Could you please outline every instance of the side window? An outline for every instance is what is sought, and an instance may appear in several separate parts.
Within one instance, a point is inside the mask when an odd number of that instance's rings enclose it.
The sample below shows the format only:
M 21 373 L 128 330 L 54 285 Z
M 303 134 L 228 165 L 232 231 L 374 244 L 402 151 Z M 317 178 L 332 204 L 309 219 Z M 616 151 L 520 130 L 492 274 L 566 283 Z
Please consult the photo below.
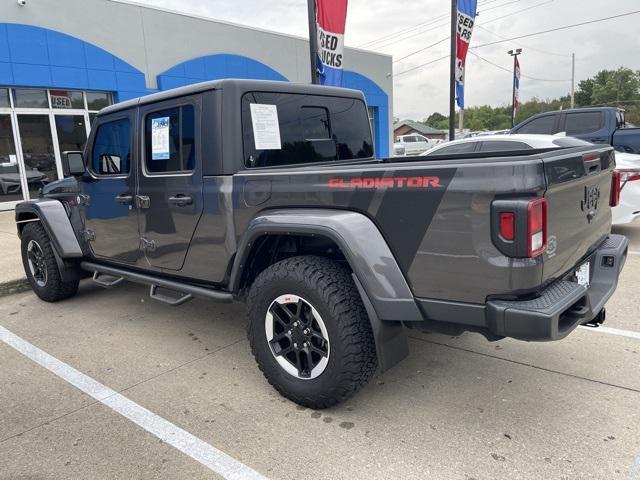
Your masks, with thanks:
M 532 148 L 523 142 L 509 141 L 483 141 L 481 143 L 480 152 L 496 152 L 505 151 L 528 150 Z
M 404 137 L 404 142 L 407 143 L 413 143 L 414 141 L 414 137 L 410 136 L 406 136 L 408 137 Z
M 290 165 L 373 157 L 374 153 L 368 114 L 365 104 L 360 99 L 312 95 L 266 92 L 249 92 L 244 95 L 242 101 L 242 116 L 245 163 L 247 167 L 262 167 Z
M 465 153 L 470 153 L 474 152 L 477 142 L 465 142 L 459 144 L 451 145 L 447 147 L 441 149 L 434 152 L 434 155 L 445 155 Z
M 92 171 L 98 175 L 124 175 L 129 173 L 130 165 L 131 135 L 131 128 L 129 118 L 124 118 L 101 124 L 98 128 L 92 148 L 91 167 Z
M 594 132 L 601 129 L 603 125 L 603 115 L 599 112 L 581 112 L 579 113 L 571 113 L 567 114 L 565 124 L 565 130 L 568 135 Z
M 517 133 L 522 134 L 553 134 L 553 132 L 555 121 L 555 115 L 548 115 L 546 116 L 540 117 L 526 124 L 519 129 L 518 129 Z
M 193 105 L 186 105 L 154 112 L 147 115 L 145 121 L 145 163 L 146 169 L 150 174 L 159 173 L 175 173 L 192 171 L 195 167 L 195 117 Z

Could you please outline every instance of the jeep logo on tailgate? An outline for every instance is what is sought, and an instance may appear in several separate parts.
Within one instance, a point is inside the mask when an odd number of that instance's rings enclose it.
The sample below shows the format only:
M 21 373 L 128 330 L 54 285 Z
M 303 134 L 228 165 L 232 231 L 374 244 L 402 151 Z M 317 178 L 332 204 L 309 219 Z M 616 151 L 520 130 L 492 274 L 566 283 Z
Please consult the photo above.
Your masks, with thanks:
M 595 212 L 597 209 L 600 196 L 600 191 L 599 186 L 596 185 L 592 186 L 585 186 L 584 191 L 584 197 L 581 203 L 581 210 L 587 212 L 587 219 L 589 223 L 592 221 L 595 216 Z

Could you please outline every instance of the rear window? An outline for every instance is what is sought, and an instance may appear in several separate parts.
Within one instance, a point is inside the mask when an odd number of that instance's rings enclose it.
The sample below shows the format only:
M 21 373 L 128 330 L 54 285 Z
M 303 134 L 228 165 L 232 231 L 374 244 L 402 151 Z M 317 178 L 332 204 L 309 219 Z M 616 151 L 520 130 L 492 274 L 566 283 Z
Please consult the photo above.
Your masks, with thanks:
M 553 132 L 555 121 L 555 115 L 548 115 L 541 117 L 537 118 L 524 125 L 516 131 L 517 133 L 524 134 L 551 134 L 556 132 Z
M 601 112 L 582 112 L 578 113 L 571 113 L 567 114 L 565 122 L 565 127 L 564 129 L 568 135 L 594 132 L 601 129 L 604 124 L 604 119 Z
M 265 167 L 367 158 L 373 157 L 373 144 L 366 106 L 360 99 L 267 92 L 250 92 L 243 95 L 242 104 L 243 138 L 246 167 Z

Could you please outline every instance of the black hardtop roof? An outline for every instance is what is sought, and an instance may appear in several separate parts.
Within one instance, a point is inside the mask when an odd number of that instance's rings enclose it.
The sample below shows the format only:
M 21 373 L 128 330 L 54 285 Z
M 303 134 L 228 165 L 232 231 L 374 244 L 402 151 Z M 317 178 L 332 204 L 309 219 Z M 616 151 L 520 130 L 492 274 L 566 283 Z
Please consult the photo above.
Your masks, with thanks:
M 103 108 L 97 115 L 109 114 L 138 106 L 212 90 L 229 90 L 238 96 L 251 91 L 262 91 L 280 93 L 291 93 L 333 96 L 364 99 L 362 92 L 357 90 L 326 86 L 278 81 L 235 79 L 223 79 L 202 82 L 159 92 L 136 98 L 119 103 Z

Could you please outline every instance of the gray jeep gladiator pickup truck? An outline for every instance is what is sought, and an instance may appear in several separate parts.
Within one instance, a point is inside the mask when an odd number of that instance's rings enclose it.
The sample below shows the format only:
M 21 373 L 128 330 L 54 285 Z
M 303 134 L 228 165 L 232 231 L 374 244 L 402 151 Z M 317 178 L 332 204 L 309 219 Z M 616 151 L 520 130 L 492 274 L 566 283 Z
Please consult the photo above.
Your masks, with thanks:
M 368 381 L 378 366 L 384 371 L 408 355 L 406 327 L 448 333 L 479 332 L 491 340 L 507 337 L 531 341 L 560 340 L 581 324 L 599 325 L 604 319 L 604 305 L 613 293 L 626 258 L 628 239 L 610 233 L 610 203 L 616 204 L 619 189 L 613 149 L 609 146 L 376 160 L 366 105 L 360 91 L 278 82 L 219 80 L 176 89 L 107 107 L 97 114 L 85 152 L 64 152 L 65 179 L 44 186 L 40 199 L 19 204 L 15 211 L 27 278 L 39 298 L 52 302 L 74 296 L 84 275 L 106 288 L 126 280 L 149 285 L 152 299 L 176 306 L 196 296 L 221 302 L 245 301 L 248 307 L 248 336 L 254 356 L 268 381 L 285 397 L 311 408 L 325 408 L 347 399 Z

